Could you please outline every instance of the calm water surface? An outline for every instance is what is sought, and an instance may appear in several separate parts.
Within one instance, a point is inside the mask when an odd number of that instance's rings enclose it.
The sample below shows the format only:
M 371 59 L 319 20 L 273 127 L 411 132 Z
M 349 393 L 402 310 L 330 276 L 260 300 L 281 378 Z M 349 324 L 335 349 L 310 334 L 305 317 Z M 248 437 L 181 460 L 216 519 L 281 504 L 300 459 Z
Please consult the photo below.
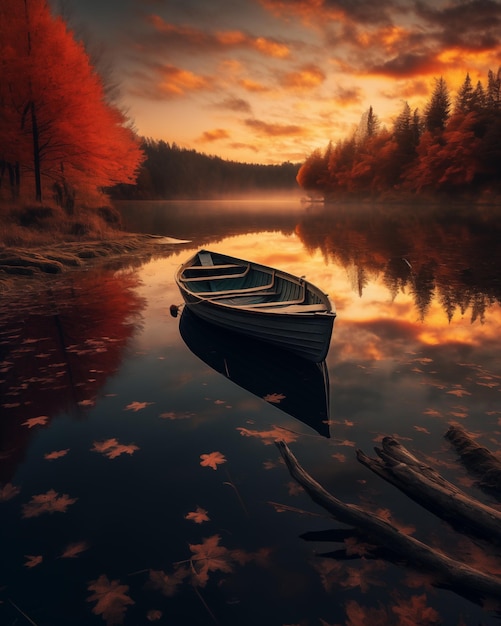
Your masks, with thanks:
M 356 461 L 356 448 L 372 456 L 384 435 L 392 435 L 462 489 L 499 509 L 497 502 L 477 488 L 444 436 L 449 424 L 460 424 L 496 454 L 501 448 L 500 220 L 494 211 L 465 209 L 343 208 L 329 211 L 300 204 L 297 199 L 289 202 L 149 203 L 122 206 L 129 229 L 190 240 L 143 264 L 109 265 L 48 280 L 44 288 L 0 303 L 0 520 L 0 625 L 33 624 L 40 626 L 90 626 L 101 624 L 192 626 L 218 624 L 226 626 L 458 624 L 498 624 L 495 611 L 433 586 L 428 574 L 381 559 L 360 558 L 351 544 L 303 540 L 301 534 L 343 527 L 315 504 L 291 478 L 273 441 L 284 439 L 306 470 L 338 499 L 364 507 L 428 544 L 484 571 L 501 572 L 494 547 L 459 534 Z M 184 314 L 173 318 L 168 309 L 182 302 L 172 277 L 179 263 L 203 246 L 306 276 L 330 295 L 338 313 L 326 364 L 327 380 L 318 368 L 202 326 Z

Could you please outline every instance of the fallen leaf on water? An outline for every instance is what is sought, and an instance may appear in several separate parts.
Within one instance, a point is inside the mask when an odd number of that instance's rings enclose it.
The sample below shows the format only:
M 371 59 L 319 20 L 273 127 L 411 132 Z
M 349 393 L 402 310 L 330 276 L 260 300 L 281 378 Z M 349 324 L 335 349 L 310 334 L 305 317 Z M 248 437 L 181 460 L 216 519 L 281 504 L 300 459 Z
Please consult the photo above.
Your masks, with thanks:
M 52 489 L 44 494 L 39 494 L 31 497 L 31 501 L 23 506 L 23 517 L 26 518 L 36 517 L 44 513 L 65 512 L 69 506 L 77 501 L 77 498 L 71 498 L 66 494 L 59 495 L 55 490 Z
M 30 418 L 21 424 L 24 425 L 28 426 L 28 428 L 33 428 L 34 426 L 47 424 L 49 417 L 47 416 L 37 416 L 39 417 Z
M 264 400 L 270 403 L 274 403 L 278 404 L 287 397 L 283 394 L 279 393 L 271 393 L 273 394 L 268 394 L 263 397 Z
M 151 587 L 160 591 L 165 596 L 170 597 L 174 596 L 177 591 L 179 585 L 181 585 L 183 581 L 190 573 L 189 569 L 186 567 L 179 567 L 170 575 L 160 570 L 150 570 L 149 575 L 149 582 Z
M 176 413 L 172 411 L 168 412 L 160 413 L 159 417 L 163 419 L 175 420 L 188 419 L 194 416 L 194 414 L 192 413 Z
M 65 456 L 69 451 L 69 449 L 63 449 L 65 450 L 60 450 L 51 452 L 44 455 L 45 460 L 54 460 Z
M 15 486 L 11 483 L 6 483 L 0 490 L 0 502 L 9 500 L 14 497 L 20 493 L 20 487 Z
M 125 410 L 131 410 L 136 412 L 143 409 L 152 404 L 155 404 L 152 402 L 140 402 L 134 401 L 125 407 Z
M 149 621 L 153 622 L 161 619 L 163 615 L 162 611 L 158 610 L 149 610 L 146 616 L 148 620 Z
M 108 626 L 122 623 L 128 606 L 135 603 L 127 594 L 130 588 L 126 585 L 121 585 L 119 580 L 109 580 L 106 575 L 101 575 L 98 579 L 90 582 L 88 586 L 88 590 L 94 592 L 87 599 L 88 602 L 96 602 L 96 606 L 91 610 L 95 615 L 101 615 L 106 622 Z
M 237 428 L 242 436 L 250 437 L 254 437 L 262 440 L 265 445 L 271 445 L 277 440 L 282 440 L 286 443 L 291 443 L 297 440 L 299 436 L 297 433 L 283 429 L 279 427 L 275 427 L 269 430 L 261 431 L 253 430 L 241 427 Z
M 208 512 L 204 509 L 198 506 L 196 510 L 188 513 L 184 518 L 188 520 L 192 520 L 196 523 L 200 524 L 206 521 L 211 521 L 207 514 Z
M 69 544 L 61 555 L 61 558 L 75 558 L 80 554 L 88 549 L 88 545 L 84 542 L 80 542 L 74 543 Z
M 24 555 L 27 560 L 25 564 L 25 567 L 30 568 L 32 568 L 38 565 L 43 561 L 43 557 L 40 555 L 35 556 L 33 555 Z
M 218 534 L 204 539 L 202 544 L 190 544 L 189 546 L 193 556 L 191 560 L 195 576 L 195 583 L 203 587 L 208 581 L 210 571 L 221 571 L 225 573 L 233 572 L 231 552 L 223 546 L 219 545 L 221 538 Z
M 226 459 L 224 455 L 217 451 L 207 454 L 203 454 L 199 456 L 202 460 L 200 464 L 202 466 L 212 467 L 215 470 L 217 470 L 217 465 L 225 463 Z
M 93 446 L 90 451 L 92 451 L 101 453 L 111 459 L 113 459 L 123 454 L 127 454 L 131 455 L 140 448 L 134 444 L 120 444 L 116 438 L 112 438 L 107 440 L 99 442 L 97 441 L 93 442 Z
M 462 397 L 466 395 L 471 395 L 471 393 L 464 389 L 458 388 L 457 389 L 451 390 L 446 392 L 447 394 L 454 395 L 458 397 Z

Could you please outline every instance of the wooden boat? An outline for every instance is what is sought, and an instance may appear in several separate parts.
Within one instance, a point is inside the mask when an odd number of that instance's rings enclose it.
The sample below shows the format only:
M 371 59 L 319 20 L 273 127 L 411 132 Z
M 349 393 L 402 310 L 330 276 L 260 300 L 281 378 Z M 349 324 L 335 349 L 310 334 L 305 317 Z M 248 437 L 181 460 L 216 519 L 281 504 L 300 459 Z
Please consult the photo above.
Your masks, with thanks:
M 311 283 L 280 270 L 207 250 L 200 250 L 180 266 L 176 274 L 176 281 L 187 307 L 200 318 L 227 329 L 259 339 L 295 353 L 311 361 L 320 362 L 324 360 L 329 348 L 334 320 L 336 315 L 327 295 Z
M 328 372 L 325 361 L 314 363 L 290 352 L 216 326 L 197 317 L 186 307 L 182 313 L 179 326 L 181 336 L 190 351 L 208 366 L 240 387 L 313 429 L 323 437 L 330 437 L 329 421 L 330 417 L 330 386 Z

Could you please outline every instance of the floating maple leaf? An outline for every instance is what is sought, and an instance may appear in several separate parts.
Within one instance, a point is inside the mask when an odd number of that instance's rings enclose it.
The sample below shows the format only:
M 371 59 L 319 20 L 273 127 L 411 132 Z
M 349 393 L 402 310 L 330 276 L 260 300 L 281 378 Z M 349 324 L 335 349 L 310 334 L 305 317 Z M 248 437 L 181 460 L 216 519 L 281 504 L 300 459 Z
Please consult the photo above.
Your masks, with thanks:
M 217 451 L 207 454 L 203 454 L 199 456 L 202 460 L 200 464 L 202 466 L 212 467 L 215 470 L 217 470 L 217 465 L 225 463 L 226 459 L 224 455 Z
M 149 621 L 154 622 L 152 621 L 157 621 L 161 619 L 163 615 L 162 611 L 153 609 L 148 611 L 146 616 L 148 620 Z
M 193 554 L 191 561 L 194 573 L 195 584 L 204 587 L 208 581 L 210 571 L 221 571 L 227 573 L 233 572 L 231 553 L 227 548 L 219 545 L 221 538 L 218 534 L 204 539 L 202 544 L 190 544 L 189 547 Z
M 63 449 L 65 450 L 60 450 L 51 452 L 44 455 L 45 460 L 54 460 L 65 456 L 69 451 L 69 449 Z
M 91 406 L 95 406 L 95 400 L 93 399 L 88 399 L 78 402 L 78 405 L 84 407 Z
M 286 398 L 286 396 L 280 393 L 271 393 L 273 394 L 268 394 L 264 396 L 264 400 L 270 403 L 274 403 L 279 404 L 282 400 Z
M 15 486 L 11 483 L 6 483 L 0 490 L 0 501 L 6 501 L 11 499 L 20 493 L 20 488 Z
M 191 413 L 181 413 L 179 414 L 172 411 L 168 412 L 160 413 L 159 417 L 163 419 L 176 420 L 187 419 L 191 418 L 195 414 Z
M 91 450 L 92 451 L 101 453 L 111 459 L 115 458 L 123 454 L 127 454 L 131 455 L 140 448 L 134 444 L 120 444 L 116 438 L 112 438 L 101 442 L 94 441 Z
M 65 512 L 69 506 L 77 501 L 77 498 L 71 498 L 66 494 L 59 495 L 55 490 L 52 489 L 44 494 L 39 494 L 32 497 L 31 501 L 23 506 L 23 518 L 29 518 L 38 516 L 44 513 Z
M 471 393 L 464 389 L 460 388 L 455 388 L 457 389 L 451 390 L 446 392 L 447 394 L 454 395 L 458 397 L 462 397 L 466 395 L 471 395 Z
M 192 520 L 196 523 L 200 524 L 206 521 L 211 521 L 207 514 L 208 512 L 204 509 L 198 506 L 197 507 L 196 511 L 190 512 L 185 516 L 185 519 Z
M 40 555 L 35 556 L 31 555 L 24 555 L 27 560 L 25 564 L 25 567 L 30 568 L 32 568 L 38 565 L 43 561 L 43 557 Z
M 40 416 L 28 419 L 24 422 L 21 424 L 29 427 L 27 428 L 32 428 L 35 426 L 40 425 L 44 425 L 48 422 L 49 418 L 48 416 Z
M 258 431 L 240 427 L 237 429 L 242 436 L 254 437 L 262 440 L 265 445 L 270 445 L 278 440 L 282 440 L 286 443 L 291 443 L 297 440 L 299 435 L 291 431 L 286 430 L 279 427 L 275 427 L 269 430 L 263 431 Z
M 88 549 L 88 545 L 84 542 L 80 542 L 74 543 L 69 544 L 61 555 L 61 558 L 75 558 L 81 553 Z
M 119 580 L 109 580 L 106 575 L 101 575 L 98 579 L 89 583 L 88 590 L 94 592 L 87 599 L 88 602 L 96 602 L 96 606 L 91 611 L 97 615 L 102 615 L 108 626 L 122 623 L 128 606 L 135 603 L 127 594 L 130 588 L 126 585 L 121 585 Z
M 174 596 L 177 591 L 178 587 L 190 573 L 187 567 L 179 567 L 173 574 L 169 575 L 160 570 L 150 570 L 149 575 L 149 580 L 150 584 L 153 588 L 161 591 L 163 595 L 170 597 Z
M 345 461 L 346 463 L 346 455 L 345 455 L 341 453 L 334 453 L 336 454 L 332 454 L 331 457 L 334 458 L 340 462 L 344 463 Z
M 134 401 L 125 407 L 125 410 L 131 410 L 135 412 L 136 412 L 143 409 L 152 404 L 155 404 L 152 402 L 140 402 Z

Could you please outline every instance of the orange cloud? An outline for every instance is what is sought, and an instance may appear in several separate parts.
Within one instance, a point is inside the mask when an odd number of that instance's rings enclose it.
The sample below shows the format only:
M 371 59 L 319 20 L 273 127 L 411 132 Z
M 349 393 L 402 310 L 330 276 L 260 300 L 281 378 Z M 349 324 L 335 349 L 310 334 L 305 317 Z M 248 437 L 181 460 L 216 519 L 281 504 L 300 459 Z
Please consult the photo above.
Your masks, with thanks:
M 198 140 L 199 142 L 204 143 L 208 143 L 224 139 L 228 139 L 231 135 L 224 129 L 215 129 L 210 131 L 205 131 L 202 135 Z
M 169 96 L 180 96 L 184 95 L 188 92 L 210 89 L 214 86 L 212 78 L 195 74 L 193 72 L 169 65 L 162 67 L 161 72 L 163 79 L 157 86 L 159 93 Z
M 287 124 L 267 123 L 263 121 L 254 119 L 248 119 L 243 123 L 248 127 L 260 134 L 268 137 L 289 136 L 302 136 L 305 134 L 305 130 L 301 127 L 297 125 Z
M 264 37 L 255 37 L 240 30 L 234 30 L 210 32 L 189 26 L 176 25 L 166 21 L 158 15 L 149 15 L 147 20 L 161 37 L 161 44 L 175 49 L 190 48 L 195 48 L 199 53 L 201 49 L 210 50 L 226 50 L 230 48 L 242 48 L 253 49 L 266 56 L 277 58 L 287 58 L 290 54 L 290 50 L 287 44 L 279 42 L 273 39 Z
M 326 75 L 317 65 L 305 65 L 298 71 L 291 72 L 284 75 L 281 80 L 282 86 L 293 89 L 311 89 L 320 85 L 326 80 Z
M 243 79 L 239 81 L 240 86 L 246 90 L 253 93 L 261 93 L 268 92 L 269 88 L 262 84 L 252 80 L 248 79 Z

